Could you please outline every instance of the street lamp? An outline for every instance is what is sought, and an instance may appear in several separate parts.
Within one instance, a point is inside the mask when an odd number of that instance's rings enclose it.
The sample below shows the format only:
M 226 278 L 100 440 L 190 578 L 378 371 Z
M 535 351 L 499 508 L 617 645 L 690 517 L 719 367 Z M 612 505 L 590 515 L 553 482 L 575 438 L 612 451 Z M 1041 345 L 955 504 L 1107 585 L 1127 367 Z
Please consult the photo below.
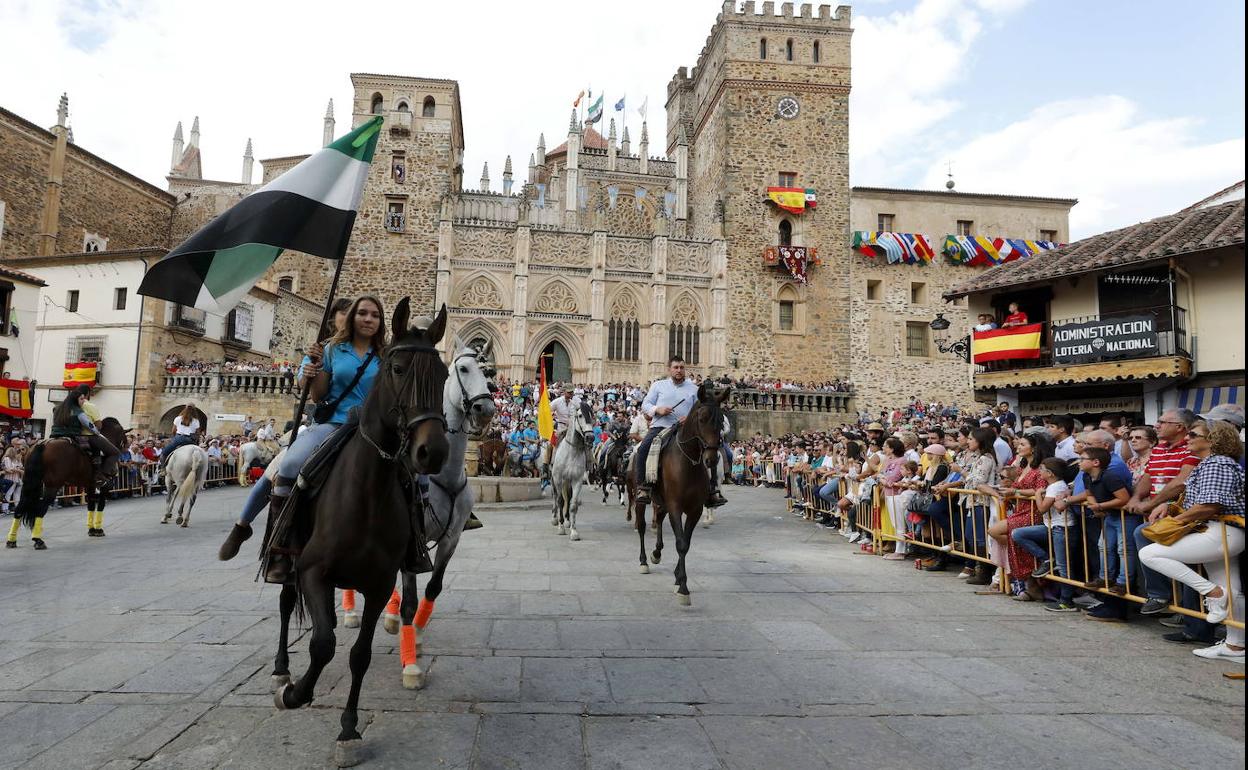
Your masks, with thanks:
M 971 338 L 969 334 L 962 338 L 947 344 L 936 339 L 936 347 L 940 353 L 957 355 L 969 364 L 971 359 Z M 950 321 L 944 318 L 943 313 L 937 313 L 937 317 L 928 324 L 933 331 L 944 331 L 949 329 L 951 325 Z

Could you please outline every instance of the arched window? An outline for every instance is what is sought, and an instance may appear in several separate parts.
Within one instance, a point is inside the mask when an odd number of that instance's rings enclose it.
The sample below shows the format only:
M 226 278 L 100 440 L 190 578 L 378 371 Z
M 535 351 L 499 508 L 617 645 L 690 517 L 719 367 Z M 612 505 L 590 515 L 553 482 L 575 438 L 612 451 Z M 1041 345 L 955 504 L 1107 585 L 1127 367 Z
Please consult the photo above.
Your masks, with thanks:
M 784 219 L 779 224 L 778 230 L 779 246 L 792 246 L 792 224 L 788 219 Z
M 423 100 L 422 111 L 422 117 L 435 117 L 436 102 L 432 96 L 428 96 Z
M 632 293 L 626 291 L 619 294 L 612 305 L 610 319 L 608 323 L 608 359 L 618 361 L 639 361 L 639 353 L 640 325 L 638 319 L 638 308 L 636 298 Z
M 793 40 L 789 38 L 786 42 L 785 52 L 787 61 L 793 61 Z
M 777 303 L 775 321 L 775 327 L 777 331 L 801 331 L 798 315 L 798 308 L 799 296 L 793 285 L 786 285 L 781 288 L 776 297 Z
M 279 290 L 284 290 L 290 292 L 294 292 L 294 280 L 293 276 L 284 276 L 278 279 L 278 286 Z
M 812 55 L 813 53 L 813 61 L 818 64 L 820 60 L 820 45 L 819 41 L 814 41 L 813 44 Z
M 759 55 L 760 59 L 765 60 L 767 57 L 767 39 L 765 38 L 760 39 L 759 51 Z
M 669 325 L 669 356 L 680 355 L 689 365 L 698 365 L 700 360 L 700 325 L 698 321 L 698 311 L 692 299 L 687 294 L 679 299 L 673 309 L 671 316 L 673 320 Z
M 409 112 L 410 110 L 408 102 L 405 100 L 400 100 L 395 107 L 398 112 Z
M 371 106 L 370 108 L 371 114 L 381 114 L 383 109 L 383 99 L 380 93 L 374 93 L 371 100 Z

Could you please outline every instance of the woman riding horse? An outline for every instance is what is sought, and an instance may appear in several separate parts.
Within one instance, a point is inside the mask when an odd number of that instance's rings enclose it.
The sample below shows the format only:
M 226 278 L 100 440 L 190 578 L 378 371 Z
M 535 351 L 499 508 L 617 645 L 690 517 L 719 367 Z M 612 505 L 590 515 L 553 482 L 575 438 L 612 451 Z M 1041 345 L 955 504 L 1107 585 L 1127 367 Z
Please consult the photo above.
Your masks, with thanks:
M 92 449 L 100 453 L 103 458 L 94 479 L 94 484 L 97 489 L 103 489 L 117 472 L 117 464 L 120 451 L 109 439 L 102 435 L 96 425 L 101 418 L 98 409 L 88 400 L 92 390 L 88 384 L 78 385 L 58 406 L 53 412 L 53 425 L 50 432 L 52 438 L 83 435 Z
M 282 460 L 276 478 L 270 482 L 266 474 L 253 488 L 236 523 L 218 552 L 220 560 L 229 560 L 236 555 L 242 543 L 252 536 L 252 523 L 267 503 L 273 513 L 281 510 L 304 463 L 326 439 L 346 421 L 350 410 L 363 404 L 371 389 L 380 365 L 378 357 L 385 347 L 386 329 L 380 299 L 363 294 L 345 309 L 343 323 L 323 347 L 319 342 L 310 348 L 302 369 L 302 377 L 312 379 L 310 396 L 318 405 L 313 425 L 293 439 Z M 283 583 L 290 570 L 290 558 L 276 557 L 271 560 L 266 580 Z
M 182 446 L 198 443 L 198 435 L 205 427 L 196 415 L 196 408 L 188 402 L 174 419 L 173 424 L 175 431 L 175 435 L 165 446 L 161 451 L 158 469 L 158 476 L 163 476 L 169 459 L 176 450 Z

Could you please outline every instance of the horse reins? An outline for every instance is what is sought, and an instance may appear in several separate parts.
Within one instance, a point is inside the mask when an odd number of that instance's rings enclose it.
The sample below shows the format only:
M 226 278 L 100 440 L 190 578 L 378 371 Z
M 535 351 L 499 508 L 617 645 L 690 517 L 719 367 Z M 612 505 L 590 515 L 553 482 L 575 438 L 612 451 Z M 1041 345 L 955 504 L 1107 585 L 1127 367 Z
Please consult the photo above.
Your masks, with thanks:
M 462 379 L 462 375 L 456 363 L 461 359 L 467 357 L 473 358 L 479 362 L 481 361 L 479 354 L 475 352 L 464 352 L 453 358 L 451 366 L 454 370 L 461 397 L 461 408 L 465 416 L 465 420 L 469 419 L 472 412 L 472 406 L 480 400 L 487 400 L 492 401 L 493 395 L 489 392 L 481 393 L 470 397 Z M 454 434 L 466 432 L 462 428 L 450 429 L 448 425 L 447 434 Z
M 395 426 L 399 433 L 399 446 L 392 454 L 383 449 L 380 444 L 369 436 L 361 420 L 360 433 L 385 461 L 394 461 L 405 457 L 410 438 L 411 431 L 420 423 L 431 420 L 438 420 L 446 429 L 446 418 L 440 410 L 429 409 L 409 418 L 408 413 L 409 406 L 402 397 L 409 389 L 415 373 L 415 367 L 409 366 L 398 386 L 391 385 L 390 377 L 384 377 L 384 384 L 389 386 L 396 396 L 394 405 L 389 408 L 388 413 L 397 416 Z M 417 352 L 438 355 L 437 349 L 430 345 L 412 343 L 391 346 L 386 352 L 382 360 L 383 365 L 388 366 L 393 354 L 401 352 Z M 408 468 L 409 476 L 413 474 Z

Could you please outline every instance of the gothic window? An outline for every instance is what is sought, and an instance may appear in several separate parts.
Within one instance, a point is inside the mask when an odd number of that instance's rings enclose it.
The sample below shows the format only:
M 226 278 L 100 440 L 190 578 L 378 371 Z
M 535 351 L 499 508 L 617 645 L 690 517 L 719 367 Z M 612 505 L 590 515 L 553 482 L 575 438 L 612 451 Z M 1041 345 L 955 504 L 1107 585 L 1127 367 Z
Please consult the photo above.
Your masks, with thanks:
M 428 96 L 423 100 L 422 111 L 422 117 L 435 117 L 436 103 L 432 96 Z
M 776 294 L 775 313 L 773 317 L 774 330 L 780 332 L 791 332 L 802 333 L 804 324 L 801 311 L 799 294 L 792 284 L 784 284 Z
M 627 291 L 623 291 L 616 298 L 612 305 L 610 319 L 608 323 L 608 359 L 616 361 L 639 361 L 640 324 L 638 318 L 638 307 L 635 295 Z
M 778 230 L 779 246 L 792 246 L 792 224 L 788 219 L 784 219 L 779 224 Z
M 381 114 L 383 107 L 383 99 L 380 93 L 374 93 L 371 99 L 370 113 L 375 114 Z
M 84 232 L 83 252 L 91 253 L 103 251 L 107 249 L 107 239 L 95 233 Z
M 578 312 L 578 304 L 577 299 L 571 288 L 560 281 L 552 281 L 543 288 L 534 305 L 534 311 L 548 313 L 561 313 L 574 314 Z
M 793 40 L 789 38 L 786 42 L 785 51 L 787 61 L 793 61 Z
M 404 184 L 406 177 L 406 172 L 405 151 L 397 151 L 392 153 L 391 168 L 392 179 L 395 183 Z
M 782 172 L 778 172 L 778 186 L 783 187 L 795 187 L 797 174 L 793 172 L 780 171 Z
M 813 42 L 812 54 L 813 56 L 813 63 L 820 63 L 820 44 L 817 40 Z
M 698 365 L 700 360 L 700 327 L 696 305 L 688 295 L 683 295 L 673 308 L 672 321 L 669 325 L 669 356 L 678 355 L 691 365 Z
M 284 290 L 290 292 L 294 292 L 294 280 L 293 276 L 286 275 L 288 276 L 283 276 L 278 279 L 278 286 L 279 290 Z
M 759 52 L 759 58 L 764 61 L 767 57 L 767 39 L 765 38 L 760 39 Z
M 399 100 L 396 106 L 396 111 L 401 112 L 410 112 L 410 109 L 407 100 Z

